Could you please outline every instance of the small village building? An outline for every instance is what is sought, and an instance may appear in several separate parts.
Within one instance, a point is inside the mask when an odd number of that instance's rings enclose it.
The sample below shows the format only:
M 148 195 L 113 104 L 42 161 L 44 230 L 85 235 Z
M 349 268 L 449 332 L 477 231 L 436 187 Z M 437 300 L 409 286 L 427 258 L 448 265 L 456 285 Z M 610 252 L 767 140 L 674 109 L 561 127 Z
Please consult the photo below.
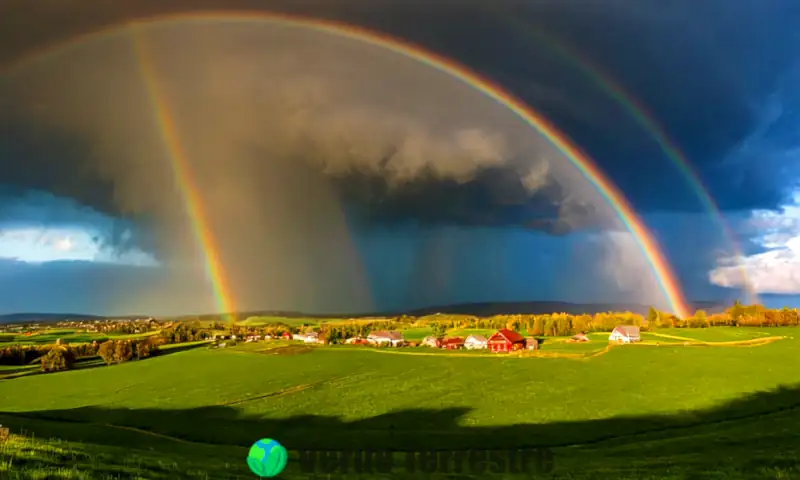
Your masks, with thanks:
M 465 339 L 464 343 L 465 349 L 486 349 L 488 345 L 488 341 L 486 337 L 479 335 L 470 335 Z
M 361 343 L 362 339 L 360 336 L 354 336 L 356 337 L 352 337 L 345 340 L 345 344 L 357 344 Z
M 310 332 L 305 335 L 304 343 L 322 343 L 318 333 L 316 332 Z
M 290 340 L 293 338 L 292 334 L 288 332 L 285 332 L 279 337 L 285 340 Z
M 539 340 L 534 337 L 526 337 L 525 341 L 525 345 L 526 349 L 531 350 L 538 350 L 539 348 Z
M 519 350 L 523 349 L 525 345 L 525 338 L 518 333 L 507 329 L 500 329 L 487 340 L 487 344 L 490 350 L 494 353 L 507 352 Z
M 371 343 L 376 345 L 385 344 L 387 343 L 394 347 L 401 346 L 405 343 L 405 341 L 400 331 L 377 331 L 369 334 L 367 340 Z
M 620 343 L 632 343 L 641 341 L 639 326 L 617 325 L 612 331 L 609 337 L 609 342 Z
M 303 341 L 305 341 L 307 337 L 305 336 L 307 335 L 303 334 L 297 333 L 299 334 L 293 334 L 291 338 L 294 340 Z
M 464 347 L 464 339 L 461 337 L 453 337 L 447 338 L 442 342 L 442 348 L 445 348 L 449 350 L 459 349 Z
M 424 346 L 435 348 L 439 348 L 442 346 L 442 342 L 439 338 L 432 336 L 428 336 L 423 339 L 422 344 Z
M 580 342 L 588 342 L 589 338 L 582 332 L 581 332 L 571 337 L 569 341 L 573 343 Z

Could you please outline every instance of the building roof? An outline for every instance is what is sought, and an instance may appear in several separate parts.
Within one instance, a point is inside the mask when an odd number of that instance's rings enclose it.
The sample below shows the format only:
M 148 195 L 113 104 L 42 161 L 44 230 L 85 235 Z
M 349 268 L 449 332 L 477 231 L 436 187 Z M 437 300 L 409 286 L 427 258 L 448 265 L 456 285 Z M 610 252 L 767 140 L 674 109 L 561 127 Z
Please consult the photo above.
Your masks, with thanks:
M 403 340 L 401 332 L 397 331 L 376 331 L 370 333 L 368 337 L 377 338 L 385 338 L 396 341 L 397 340 Z
M 499 335 L 500 336 L 507 341 L 514 343 L 517 342 L 524 342 L 525 340 L 523 336 L 518 333 L 507 329 L 500 329 L 491 337 L 489 341 L 492 341 L 492 339 Z
M 452 337 L 451 338 L 447 338 L 442 342 L 444 345 L 459 344 L 463 344 L 465 340 L 461 337 Z
M 640 328 L 637 326 L 623 325 L 619 325 L 613 330 L 617 330 L 626 336 L 639 336 L 640 332 Z
M 481 335 L 471 335 L 467 337 L 466 341 L 471 339 L 476 342 L 485 343 L 487 342 L 487 338 Z

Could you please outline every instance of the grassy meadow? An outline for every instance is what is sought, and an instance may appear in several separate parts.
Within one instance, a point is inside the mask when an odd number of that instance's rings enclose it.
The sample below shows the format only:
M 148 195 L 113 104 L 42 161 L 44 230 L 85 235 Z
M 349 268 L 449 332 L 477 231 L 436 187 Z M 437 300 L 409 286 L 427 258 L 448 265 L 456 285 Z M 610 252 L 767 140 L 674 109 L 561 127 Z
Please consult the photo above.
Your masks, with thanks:
M 248 447 L 259 438 L 271 436 L 290 449 L 386 448 L 399 450 L 534 447 L 553 448 L 556 478 L 798 478 L 800 471 L 800 331 L 796 327 L 754 328 L 717 327 L 704 329 L 666 329 L 643 333 L 643 344 L 607 347 L 607 333 L 593 333 L 589 343 L 567 343 L 565 338 L 546 338 L 539 358 L 496 356 L 479 351 L 454 353 L 433 349 L 378 349 L 355 346 L 308 346 L 282 341 L 238 345 L 227 349 L 194 348 L 133 363 L 0 380 L 0 423 L 9 427 L 14 435 L 0 450 L 0 478 L 253 478 L 243 461 Z M 787 338 L 760 345 L 724 344 L 774 336 Z M 301 478 L 295 459 L 280 478 Z M 409 340 L 431 333 L 422 328 L 403 332 Z M 548 353 L 563 354 L 563 358 L 547 358 Z M 450 331 L 460 335 L 486 332 Z
M 16 334 L 0 334 L 0 345 L 5 344 L 32 345 L 42 345 L 53 344 L 60 339 L 63 343 L 70 344 L 89 343 L 96 341 L 133 339 L 145 337 L 158 334 L 158 330 L 141 333 L 129 334 L 120 334 L 97 332 L 88 332 L 76 329 L 52 329 L 48 328 L 30 335 Z

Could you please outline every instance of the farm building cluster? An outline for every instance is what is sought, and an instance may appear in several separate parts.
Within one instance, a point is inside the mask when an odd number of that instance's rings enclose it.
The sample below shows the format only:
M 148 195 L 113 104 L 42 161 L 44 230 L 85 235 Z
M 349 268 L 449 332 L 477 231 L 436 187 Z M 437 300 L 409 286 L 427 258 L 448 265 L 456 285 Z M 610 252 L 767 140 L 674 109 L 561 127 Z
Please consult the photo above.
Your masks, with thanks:
M 406 340 L 401 331 L 375 331 L 364 337 L 354 337 L 346 339 L 343 343 L 351 345 L 367 345 L 389 347 L 418 346 L 451 350 L 461 349 L 474 350 L 482 349 L 497 353 L 511 352 L 522 350 L 538 350 L 540 345 L 539 340 L 532 336 L 524 336 L 517 332 L 507 329 L 500 329 L 487 338 L 486 336 L 475 334 L 464 337 L 459 336 L 442 338 L 434 336 L 427 336 L 419 342 Z M 639 327 L 635 326 L 620 325 L 614 328 L 609 337 L 609 342 L 621 344 L 639 342 L 641 339 Z M 312 331 L 305 333 L 284 333 L 274 339 L 301 341 L 307 344 L 326 344 L 326 340 L 317 332 Z M 272 335 L 257 335 L 253 334 L 243 338 L 246 343 L 273 339 Z M 590 338 L 582 332 L 568 339 L 569 343 L 588 342 Z M 237 340 L 236 335 L 215 335 L 214 340 Z

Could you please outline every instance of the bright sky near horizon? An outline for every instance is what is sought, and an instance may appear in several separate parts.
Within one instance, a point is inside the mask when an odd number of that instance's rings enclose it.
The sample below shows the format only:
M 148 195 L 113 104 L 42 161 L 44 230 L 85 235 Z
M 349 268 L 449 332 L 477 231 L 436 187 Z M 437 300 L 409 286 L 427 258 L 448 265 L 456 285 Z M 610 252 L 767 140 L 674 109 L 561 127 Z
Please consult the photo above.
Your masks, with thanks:
M 64 227 L 49 228 L 44 226 L 38 228 L 30 227 L 18 228 L 0 229 L 0 258 L 9 259 L 30 263 L 43 263 L 57 261 L 79 261 L 109 263 L 125 265 L 148 266 L 158 265 L 153 256 L 139 250 L 132 250 L 119 254 L 115 254 L 104 248 L 98 243 L 97 236 L 86 230 L 79 227 L 68 228 Z

